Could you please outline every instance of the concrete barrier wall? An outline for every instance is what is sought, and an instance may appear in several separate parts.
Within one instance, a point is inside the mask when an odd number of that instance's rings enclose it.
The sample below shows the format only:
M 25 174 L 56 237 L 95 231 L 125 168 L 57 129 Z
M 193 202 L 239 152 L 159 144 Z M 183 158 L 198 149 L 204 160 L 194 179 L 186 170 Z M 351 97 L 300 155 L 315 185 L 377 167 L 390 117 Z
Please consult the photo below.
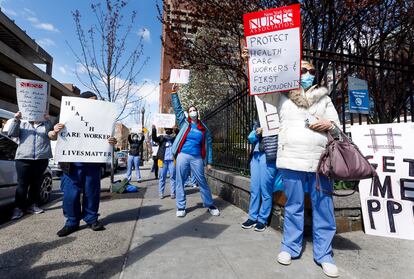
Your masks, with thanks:
M 250 178 L 242 176 L 232 172 L 217 169 L 213 169 L 207 176 L 208 183 L 214 194 L 235 205 L 248 213 L 250 194 Z M 334 196 L 334 200 L 335 214 L 337 226 L 337 233 L 362 230 L 362 216 L 361 212 L 359 194 L 356 192 L 351 195 L 346 197 L 338 197 Z M 275 192 L 273 198 L 273 209 L 270 218 L 270 226 L 278 230 L 282 230 L 283 226 L 283 221 L 285 198 L 283 192 Z M 305 235 L 310 235 L 312 226 L 312 215 L 309 197 L 306 197 L 305 204 Z M 341 195 L 353 193 L 352 191 L 346 190 L 336 191 Z

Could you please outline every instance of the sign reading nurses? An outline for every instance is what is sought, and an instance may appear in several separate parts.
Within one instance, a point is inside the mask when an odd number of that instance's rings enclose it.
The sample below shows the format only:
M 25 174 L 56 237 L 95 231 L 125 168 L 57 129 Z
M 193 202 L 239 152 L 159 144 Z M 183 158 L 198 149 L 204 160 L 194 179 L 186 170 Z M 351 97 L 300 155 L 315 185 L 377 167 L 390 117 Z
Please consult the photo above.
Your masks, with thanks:
M 364 80 L 352 77 L 348 77 L 348 83 L 349 105 L 349 109 L 350 113 L 369 114 L 370 110 L 370 101 L 368 91 L 368 84 L 366 80 Z
M 29 121 L 44 121 L 44 116 L 47 112 L 47 102 L 48 96 L 47 87 L 47 82 L 33 80 L 21 79 L 16 79 L 16 87 L 18 107 L 23 119 Z
M 113 147 L 108 143 L 108 139 L 111 137 L 117 115 L 117 109 L 116 104 L 108 102 L 74 97 L 62 97 L 60 118 L 59 122 L 65 124 L 65 128 L 59 132 L 55 152 L 55 161 L 60 162 L 78 162 L 101 163 L 111 162 Z
M 172 69 L 170 75 L 170 83 L 185 84 L 189 83 L 190 71 L 191 70 L 179 69 Z
M 255 101 L 261 128 L 263 129 L 262 135 L 265 136 L 271 136 L 276 135 L 279 133 L 280 125 L 278 112 L 276 107 L 269 103 L 267 103 L 263 101 L 257 96 L 255 96 Z
M 249 51 L 249 58 L 248 67 L 250 95 L 255 95 L 296 89 L 300 87 L 301 56 L 300 7 L 299 3 L 290 6 L 255 12 L 244 15 L 244 29 L 246 40 L 246 44 Z
M 352 139 L 358 146 L 363 154 L 368 158 L 370 162 L 376 169 L 378 176 L 371 183 L 371 180 L 362 180 L 359 184 L 359 190 L 365 230 L 366 234 L 389 237 L 414 240 L 414 150 L 412 146 L 412 140 L 414 137 L 414 123 L 394 123 L 392 124 L 362 125 L 353 125 L 351 128 Z
M 172 128 L 174 127 L 176 118 L 175 119 L 175 114 L 165 114 L 159 113 L 155 115 L 154 120 L 154 125 L 161 128 Z

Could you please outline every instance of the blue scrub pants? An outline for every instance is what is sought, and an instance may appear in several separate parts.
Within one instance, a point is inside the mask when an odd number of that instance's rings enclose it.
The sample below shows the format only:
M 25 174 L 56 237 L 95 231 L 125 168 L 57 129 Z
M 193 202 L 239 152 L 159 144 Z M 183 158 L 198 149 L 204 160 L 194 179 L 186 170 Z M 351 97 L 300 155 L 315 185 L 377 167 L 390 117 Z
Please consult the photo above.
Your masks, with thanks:
M 266 163 L 266 157 L 264 152 L 254 152 L 250 165 L 251 175 L 250 196 L 249 215 L 249 219 L 260 222 L 260 223 L 267 224 L 269 215 L 270 215 L 272 207 L 272 202 L 273 190 L 275 183 L 276 175 L 277 171 L 275 163 Z
M 101 177 L 101 164 L 91 163 L 89 164 L 71 164 L 69 173 L 63 173 L 61 180 L 61 189 L 63 192 L 63 213 L 66 218 L 65 226 L 78 226 L 81 219 L 82 219 L 88 224 L 93 224 L 98 218 L 98 212 L 99 208 L 101 184 L 100 185 Z M 82 204 L 80 199 L 81 193 L 83 193 Z
M 186 209 L 186 197 L 184 189 L 184 184 L 189 175 L 190 170 L 200 188 L 200 192 L 204 207 L 208 207 L 214 204 L 212 197 L 211 191 L 207 183 L 204 172 L 204 162 L 201 156 L 195 156 L 187 154 L 180 152 L 177 157 L 176 164 L 177 179 L 176 182 L 176 203 L 177 209 Z
M 136 173 L 136 177 L 137 181 L 140 181 L 141 179 L 140 170 L 139 168 L 140 158 L 141 157 L 137 156 L 128 155 L 127 170 L 127 175 L 128 181 L 131 181 L 132 175 L 132 165 L 134 164 L 135 169 Z
M 287 251 L 293 258 L 299 257 L 302 251 L 303 232 L 304 224 L 304 200 L 306 187 L 309 187 L 312 209 L 313 252 L 314 260 L 319 264 L 326 262 L 333 263 L 332 241 L 336 231 L 336 226 L 334 214 L 333 200 L 331 195 L 328 194 L 332 192 L 332 183 L 324 176 L 320 176 L 320 184 L 321 190 L 316 190 L 316 173 L 312 172 L 295 171 L 286 169 L 279 169 L 282 173 L 285 194 L 287 199 L 285 207 L 284 229 L 282 241 L 281 251 Z
M 160 172 L 159 183 L 159 194 L 164 194 L 165 187 L 167 175 L 167 171 L 169 173 L 170 177 L 170 193 L 175 195 L 176 189 L 176 184 L 175 179 L 176 173 L 175 169 L 174 162 L 173 160 L 166 160 L 164 161 L 163 162 L 163 166 Z

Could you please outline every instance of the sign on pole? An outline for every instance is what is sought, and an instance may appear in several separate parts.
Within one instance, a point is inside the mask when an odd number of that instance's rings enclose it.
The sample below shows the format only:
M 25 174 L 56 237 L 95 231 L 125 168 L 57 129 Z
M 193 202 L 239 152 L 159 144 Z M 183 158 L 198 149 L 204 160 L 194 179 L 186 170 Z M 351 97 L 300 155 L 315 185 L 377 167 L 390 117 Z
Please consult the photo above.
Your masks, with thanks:
M 55 161 L 60 162 L 78 162 L 101 163 L 111 162 L 113 147 L 108 143 L 108 139 L 112 135 L 117 114 L 117 108 L 116 104 L 108 102 L 74 97 L 62 97 L 60 117 L 60 123 L 65 124 L 65 128 L 59 132 L 58 137 L 55 154 Z
M 262 135 L 265 136 L 271 136 L 276 135 L 279 133 L 280 125 L 278 112 L 276 107 L 272 104 L 263 102 L 258 96 L 255 96 L 255 101 L 261 128 L 263 129 Z
M 170 83 L 185 84 L 189 83 L 190 71 L 191 70 L 181 69 L 172 69 L 170 75 Z
M 16 79 L 16 85 L 17 101 L 19 110 L 22 114 L 22 119 L 29 121 L 45 121 L 44 116 L 47 112 L 48 89 L 47 82 L 41 81 L 22 79 Z
M 369 114 L 370 110 L 370 100 L 368 92 L 368 81 L 348 76 L 348 80 L 349 108 L 350 113 Z
M 362 125 L 353 125 L 351 128 L 352 139 L 358 146 L 363 154 L 368 158 L 370 162 L 376 169 L 378 177 L 373 180 L 373 184 L 371 180 L 362 180 L 359 184 L 359 189 L 365 232 L 372 235 L 414 240 L 414 150 L 412 146 L 412 140 L 414 137 L 414 123 L 396 123 L 392 124 Z
M 154 115 L 154 124 L 156 127 L 163 128 L 173 128 L 175 124 L 175 114 L 165 114 L 159 113 Z
M 296 89 L 300 87 L 301 61 L 300 5 L 296 4 L 290 6 L 255 12 L 244 15 L 244 29 L 246 40 L 246 44 L 249 51 L 249 58 L 248 67 L 250 94 L 255 95 Z

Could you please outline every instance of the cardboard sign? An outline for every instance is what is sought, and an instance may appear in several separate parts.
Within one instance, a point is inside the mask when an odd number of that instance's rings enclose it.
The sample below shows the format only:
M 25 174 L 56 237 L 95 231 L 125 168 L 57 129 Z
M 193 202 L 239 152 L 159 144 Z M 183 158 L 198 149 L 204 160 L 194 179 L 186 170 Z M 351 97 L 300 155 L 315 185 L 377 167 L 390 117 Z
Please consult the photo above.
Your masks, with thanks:
M 45 121 L 44 116 L 47 112 L 47 102 L 48 96 L 47 87 L 47 82 L 33 80 L 21 79 L 16 79 L 16 85 L 17 101 L 19 110 L 22 114 L 22 119 L 29 121 Z
M 174 127 L 176 118 L 175 119 L 175 114 L 165 114 L 159 113 L 154 116 L 154 125 L 158 128 L 172 128 Z
M 352 139 L 358 146 L 362 152 L 376 168 L 378 174 L 378 178 L 374 179 L 374 183 L 369 179 L 360 181 L 359 188 L 365 231 L 368 234 L 388 237 L 414 240 L 414 149 L 412 146 L 412 141 L 414 137 L 414 123 L 396 123 L 394 124 L 360 125 L 361 126 L 353 125 L 351 128 Z
M 370 100 L 368 92 L 368 84 L 366 80 L 364 80 L 352 77 L 348 77 L 349 109 L 350 113 L 369 114 L 370 110 Z
M 246 44 L 249 51 L 249 56 L 248 69 L 250 94 L 255 95 L 296 89 L 300 87 L 301 61 L 301 56 L 300 7 L 299 3 L 294 5 L 262 11 L 246 14 L 244 16 L 244 28 L 246 40 Z
M 185 84 L 189 83 L 190 71 L 191 70 L 179 69 L 172 69 L 170 75 L 170 83 Z
M 108 102 L 81 98 L 73 97 L 62 97 L 60 118 L 59 122 L 65 124 L 65 128 L 59 132 L 55 153 L 55 161 L 60 162 L 76 162 L 105 163 L 111 161 L 113 147 L 108 143 L 108 139 L 112 135 L 117 115 L 117 108 L 116 104 Z
M 135 124 L 130 127 L 130 132 L 133 133 L 139 133 L 143 132 L 143 128 L 141 124 Z
M 280 125 L 278 112 L 276 107 L 272 104 L 263 102 L 258 96 L 255 96 L 255 100 L 261 128 L 263 129 L 262 135 L 265 136 L 271 136 L 276 135 L 279 133 Z

